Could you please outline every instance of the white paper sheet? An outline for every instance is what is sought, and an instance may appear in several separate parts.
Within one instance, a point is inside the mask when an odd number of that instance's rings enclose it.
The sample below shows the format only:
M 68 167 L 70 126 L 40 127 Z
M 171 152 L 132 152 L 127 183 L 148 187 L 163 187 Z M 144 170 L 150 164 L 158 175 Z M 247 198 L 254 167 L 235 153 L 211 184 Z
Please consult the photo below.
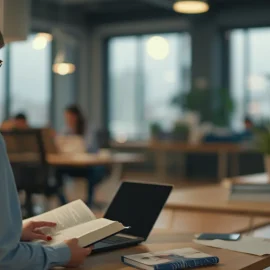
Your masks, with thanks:
M 259 256 L 268 255 L 270 254 L 270 239 L 260 238 L 251 237 L 247 236 L 242 236 L 240 240 L 236 241 L 213 240 L 193 240 L 195 243 L 207 246 L 230 250 L 245 253 L 251 254 Z

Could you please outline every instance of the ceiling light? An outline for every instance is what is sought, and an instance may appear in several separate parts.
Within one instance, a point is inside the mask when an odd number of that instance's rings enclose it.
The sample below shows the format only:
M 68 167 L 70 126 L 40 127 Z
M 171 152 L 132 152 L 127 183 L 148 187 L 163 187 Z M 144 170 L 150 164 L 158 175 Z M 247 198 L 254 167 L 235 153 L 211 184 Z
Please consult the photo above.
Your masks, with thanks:
M 33 41 L 33 48 L 36 50 L 40 50 L 45 49 L 48 43 L 48 42 L 52 41 L 53 38 L 51 34 L 47 33 L 38 33 L 35 37 Z
M 53 65 L 53 72 L 59 75 L 63 75 L 62 76 L 74 73 L 76 69 L 75 65 L 72 63 L 68 61 L 67 62 L 66 56 L 64 52 L 59 52 L 57 56 L 56 57 L 55 62 Z
M 76 68 L 75 69 L 75 65 L 71 63 L 56 63 L 53 65 L 53 69 L 54 73 L 59 74 L 57 75 L 62 75 L 62 76 L 74 73 Z
M 207 0 L 179 0 L 174 3 L 173 8 L 176 12 L 190 14 L 195 14 L 204 13 L 208 11 L 209 9 L 209 5 L 207 2 Z

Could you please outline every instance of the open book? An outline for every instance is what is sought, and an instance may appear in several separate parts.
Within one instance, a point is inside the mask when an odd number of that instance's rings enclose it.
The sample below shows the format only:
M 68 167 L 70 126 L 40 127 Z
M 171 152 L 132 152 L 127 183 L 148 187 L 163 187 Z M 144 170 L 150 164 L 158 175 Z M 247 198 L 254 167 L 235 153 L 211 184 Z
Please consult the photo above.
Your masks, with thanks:
M 53 240 L 45 244 L 52 245 L 57 244 L 69 239 L 78 238 L 80 247 L 85 247 L 93 244 L 108 237 L 118 233 L 126 229 L 121 223 L 102 218 L 97 220 L 95 216 L 92 212 L 81 200 L 77 200 L 56 209 L 40 215 L 23 221 L 24 223 L 30 221 L 43 221 L 54 222 L 58 225 L 53 229 L 44 228 L 43 231 L 45 233 L 52 236 Z

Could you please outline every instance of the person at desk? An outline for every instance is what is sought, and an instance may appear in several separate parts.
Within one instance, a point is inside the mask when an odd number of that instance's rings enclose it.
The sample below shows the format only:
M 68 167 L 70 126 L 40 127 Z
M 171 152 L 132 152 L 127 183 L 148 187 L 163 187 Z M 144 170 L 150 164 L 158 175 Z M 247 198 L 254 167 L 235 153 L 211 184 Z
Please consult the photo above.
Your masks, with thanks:
M 94 129 L 87 129 L 84 116 L 78 106 L 74 105 L 70 105 L 65 110 L 65 117 L 66 127 L 64 135 L 75 135 L 83 137 L 87 148 L 87 152 L 92 153 L 96 153 L 99 149 L 97 137 Z M 86 178 L 88 182 L 88 196 L 86 204 L 91 207 L 95 206 L 97 205 L 93 205 L 93 199 L 95 186 L 103 179 L 104 175 L 104 168 L 101 166 L 94 166 L 96 167 L 82 168 L 72 168 L 68 167 L 60 168 L 56 170 L 56 178 L 59 185 L 62 186 L 64 177 L 65 176 Z M 66 204 L 67 200 L 62 191 L 59 195 L 59 198 L 62 204 Z
M 19 113 L 15 115 L 14 120 L 14 126 L 13 128 L 17 130 L 22 130 L 30 128 L 30 124 L 29 126 L 28 121 L 26 114 L 22 113 Z
M 245 127 L 244 131 L 240 134 L 241 140 L 242 141 L 251 141 L 253 138 L 253 133 L 254 125 L 252 121 L 249 117 L 245 117 L 244 122 L 244 127 Z
M 76 239 L 66 241 L 62 244 L 53 246 L 44 246 L 39 243 L 32 243 L 29 241 L 38 240 L 48 241 L 52 239 L 38 231 L 39 228 L 44 227 L 53 227 L 57 225 L 50 222 L 29 222 L 25 224 L 22 224 L 22 220 L 19 201 L 13 174 L 6 150 L 5 141 L 0 133 L 0 189 L 1 193 L 0 200 L 1 211 L 0 234 L 0 269 L 17 270 L 35 269 L 36 270 L 47 270 L 57 266 L 79 267 L 91 252 L 91 248 L 86 248 L 86 249 L 79 247 L 78 242 Z M 0 50 L 4 45 L 4 40 L 0 31 Z M 0 59 L 0 68 L 3 62 Z
M 24 130 L 29 128 L 31 126 L 29 126 L 27 118 L 25 114 L 23 113 L 18 113 L 11 119 L 6 121 L 1 125 L 1 129 L 4 130 L 8 131 L 9 130 Z

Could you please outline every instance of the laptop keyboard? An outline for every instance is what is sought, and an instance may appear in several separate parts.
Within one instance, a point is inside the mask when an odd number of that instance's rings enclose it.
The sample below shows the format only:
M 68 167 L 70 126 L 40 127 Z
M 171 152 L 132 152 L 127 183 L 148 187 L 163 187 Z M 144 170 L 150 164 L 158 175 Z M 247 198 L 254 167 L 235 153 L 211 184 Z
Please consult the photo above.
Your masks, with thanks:
M 103 243 L 111 245 L 122 244 L 127 242 L 131 242 L 129 241 L 131 240 L 123 237 L 116 236 L 112 236 L 108 238 L 101 241 Z

